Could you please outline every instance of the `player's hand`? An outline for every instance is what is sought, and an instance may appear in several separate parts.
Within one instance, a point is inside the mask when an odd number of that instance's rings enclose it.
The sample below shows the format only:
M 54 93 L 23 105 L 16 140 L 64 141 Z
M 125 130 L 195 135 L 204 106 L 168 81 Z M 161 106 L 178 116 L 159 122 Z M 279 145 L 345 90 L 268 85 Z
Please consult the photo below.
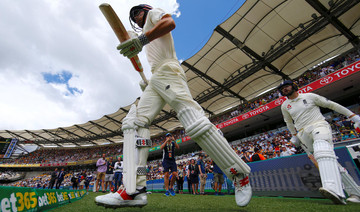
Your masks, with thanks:
M 354 122 L 354 127 L 357 132 L 360 133 L 360 116 L 358 115 L 356 115 L 350 118 L 350 120 Z
M 295 135 L 294 134 L 290 140 L 291 143 L 296 147 L 300 146 L 300 142 L 299 138 Z
M 142 51 L 143 46 L 138 38 L 132 38 L 124 42 L 117 46 L 117 49 L 120 50 L 120 54 L 121 54 L 124 56 L 129 58 L 129 59 L 135 56 L 140 52 Z
M 138 37 L 133 37 L 117 46 L 117 49 L 120 50 L 120 54 L 124 55 L 124 56 L 129 58 L 129 59 L 135 56 L 140 52 L 142 51 L 143 46 L 149 43 L 149 41 L 145 34 L 143 34 Z

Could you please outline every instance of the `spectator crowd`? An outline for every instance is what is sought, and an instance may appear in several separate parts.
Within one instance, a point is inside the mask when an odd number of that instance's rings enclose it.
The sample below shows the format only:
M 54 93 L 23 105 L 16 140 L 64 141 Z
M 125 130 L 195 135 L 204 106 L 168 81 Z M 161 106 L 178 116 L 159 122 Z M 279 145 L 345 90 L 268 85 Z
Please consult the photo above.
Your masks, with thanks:
M 255 161 L 288 156 L 301 153 L 303 151 L 293 146 L 290 141 L 291 135 L 287 129 L 284 127 L 278 129 L 262 132 L 252 136 L 231 142 L 230 143 L 233 149 L 246 163 Z M 27 164 L 58 163 L 75 162 L 89 160 L 97 160 L 104 154 L 109 158 L 115 158 L 112 169 L 114 169 L 117 156 L 122 155 L 122 144 L 92 147 L 52 149 L 39 149 L 24 156 L 14 159 L 5 161 L 8 164 Z M 307 71 L 294 80 L 299 87 L 304 86 L 360 59 L 359 52 L 352 52 L 347 56 L 341 57 Z M 219 115 L 209 118 L 215 125 L 247 112 L 255 109 L 272 101 L 280 96 L 277 90 L 273 90 L 253 100 L 240 105 Z M 352 122 L 342 115 L 331 112 L 324 114 L 327 120 L 331 125 L 333 132 L 333 142 L 340 142 L 360 137 L 354 129 Z M 69 188 L 67 187 L 77 188 L 81 186 L 86 189 L 90 185 L 94 185 L 96 181 L 96 170 L 78 170 L 71 172 L 65 172 L 62 183 L 62 187 Z M 198 155 L 205 155 L 204 160 L 205 173 L 212 173 L 214 166 L 211 158 L 207 157 L 205 153 L 200 151 L 184 154 L 176 157 L 179 173 L 182 173 L 182 177 L 189 179 L 191 163 L 198 160 Z M 27 187 L 46 188 L 51 187 L 50 183 L 52 178 L 52 173 L 43 173 L 36 176 L 10 184 L 12 186 Z M 164 175 L 161 163 L 161 159 L 148 161 L 147 172 L 147 180 L 163 179 Z M 152 137 L 153 146 L 159 146 L 165 139 L 165 134 Z M 186 137 L 184 129 L 177 129 L 170 133 L 177 139 Z M 348 107 L 356 113 L 360 114 L 360 106 L 358 104 Z M 91 175 L 91 180 L 85 179 Z M 60 170 L 59 170 L 56 177 L 58 177 Z M 88 181 L 87 186 L 84 183 Z

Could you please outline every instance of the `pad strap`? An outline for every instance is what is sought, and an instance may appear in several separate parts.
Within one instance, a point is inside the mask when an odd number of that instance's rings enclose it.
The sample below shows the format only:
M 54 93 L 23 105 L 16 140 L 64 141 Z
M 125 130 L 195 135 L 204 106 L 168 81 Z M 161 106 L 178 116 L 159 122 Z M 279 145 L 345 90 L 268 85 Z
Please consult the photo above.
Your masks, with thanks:
M 150 147 L 152 146 L 152 142 L 151 139 L 139 138 L 137 138 L 136 141 L 136 146 L 139 147 Z
M 137 175 L 146 175 L 147 174 L 147 170 L 146 167 L 138 167 L 137 170 Z

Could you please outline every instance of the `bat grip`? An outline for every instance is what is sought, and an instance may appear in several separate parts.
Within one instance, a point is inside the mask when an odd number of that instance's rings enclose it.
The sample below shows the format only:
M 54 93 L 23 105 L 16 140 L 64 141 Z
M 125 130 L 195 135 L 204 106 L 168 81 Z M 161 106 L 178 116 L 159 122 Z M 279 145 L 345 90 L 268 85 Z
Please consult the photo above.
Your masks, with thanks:
M 144 82 L 148 85 L 149 84 L 148 81 L 143 72 L 139 72 L 140 75 Z
M 143 72 L 143 68 L 137 55 L 131 58 L 130 59 L 134 67 L 139 73 L 144 82 L 148 85 L 148 81 L 145 76 Z

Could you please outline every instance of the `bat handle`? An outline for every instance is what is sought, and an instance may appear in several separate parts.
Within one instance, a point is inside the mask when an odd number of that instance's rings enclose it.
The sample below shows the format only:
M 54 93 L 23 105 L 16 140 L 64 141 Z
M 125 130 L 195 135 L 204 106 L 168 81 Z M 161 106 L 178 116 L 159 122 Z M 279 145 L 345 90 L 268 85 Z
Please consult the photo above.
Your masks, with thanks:
M 148 85 L 149 84 L 148 81 L 143 72 L 139 72 L 140 75 L 144 82 Z
M 148 85 L 148 81 L 145 76 L 143 72 L 143 68 L 141 63 L 137 55 L 131 58 L 130 59 L 134 67 L 139 73 L 144 82 Z

